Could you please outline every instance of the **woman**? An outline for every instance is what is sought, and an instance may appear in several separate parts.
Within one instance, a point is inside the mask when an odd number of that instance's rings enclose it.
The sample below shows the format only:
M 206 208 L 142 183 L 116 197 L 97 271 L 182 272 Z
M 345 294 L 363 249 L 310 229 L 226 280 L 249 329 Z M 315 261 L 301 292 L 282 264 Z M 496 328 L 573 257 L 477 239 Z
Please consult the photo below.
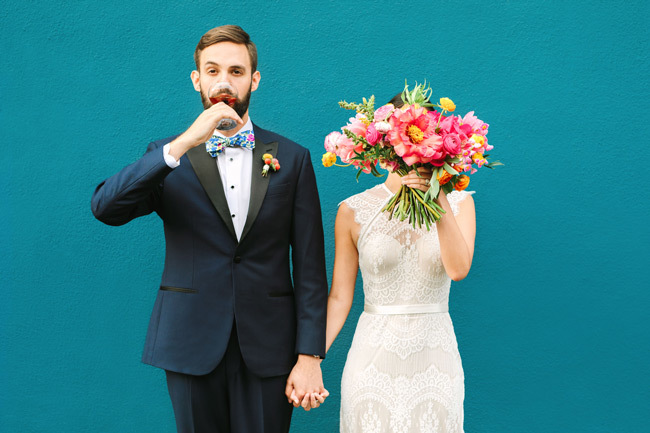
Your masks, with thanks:
M 430 231 L 415 229 L 406 221 L 392 220 L 381 209 L 403 183 L 426 192 L 431 173 L 420 168 L 420 177 L 414 171 L 402 178 L 391 172 L 384 183 L 347 199 L 340 205 L 335 224 L 336 249 L 332 285 L 328 301 L 327 328 L 327 350 L 331 345 L 346 320 L 352 304 L 357 271 L 361 269 L 364 284 L 365 306 L 358 323 L 342 376 L 341 403 L 341 432 L 463 432 L 464 374 L 447 305 L 451 278 L 458 282 L 468 274 L 473 257 L 475 233 L 475 212 L 471 193 L 454 191 L 448 195 L 440 192 L 439 201 L 446 212 Z

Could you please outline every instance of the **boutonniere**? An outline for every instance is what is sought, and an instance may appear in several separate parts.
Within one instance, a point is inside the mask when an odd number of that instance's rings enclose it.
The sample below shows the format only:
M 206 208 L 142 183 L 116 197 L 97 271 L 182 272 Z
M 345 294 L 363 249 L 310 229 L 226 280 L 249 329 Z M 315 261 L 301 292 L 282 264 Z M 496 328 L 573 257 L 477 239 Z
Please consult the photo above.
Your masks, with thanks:
M 277 159 L 275 158 L 270 154 L 267 153 L 262 156 L 265 165 L 263 166 L 262 175 L 267 177 L 269 170 L 273 171 L 277 171 L 280 169 L 280 165 Z

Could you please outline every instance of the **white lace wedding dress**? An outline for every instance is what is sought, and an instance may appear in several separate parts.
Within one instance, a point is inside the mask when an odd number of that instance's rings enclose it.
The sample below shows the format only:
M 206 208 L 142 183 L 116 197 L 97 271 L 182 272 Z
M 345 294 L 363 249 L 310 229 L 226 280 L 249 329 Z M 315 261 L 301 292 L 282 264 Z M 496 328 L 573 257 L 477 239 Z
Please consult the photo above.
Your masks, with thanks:
M 451 280 L 444 270 L 435 226 L 428 232 L 424 229 L 415 229 L 406 221 L 388 220 L 386 213 L 380 211 L 393 194 L 382 184 L 344 200 L 345 204 L 354 211 L 356 221 L 361 227 L 357 245 L 365 299 L 364 311 L 360 316 L 342 376 L 340 425 L 341 432 L 352 433 L 463 432 L 464 375 L 452 323 L 447 308 Z M 458 203 L 471 193 L 454 191 L 447 196 L 455 215 L 458 211 Z

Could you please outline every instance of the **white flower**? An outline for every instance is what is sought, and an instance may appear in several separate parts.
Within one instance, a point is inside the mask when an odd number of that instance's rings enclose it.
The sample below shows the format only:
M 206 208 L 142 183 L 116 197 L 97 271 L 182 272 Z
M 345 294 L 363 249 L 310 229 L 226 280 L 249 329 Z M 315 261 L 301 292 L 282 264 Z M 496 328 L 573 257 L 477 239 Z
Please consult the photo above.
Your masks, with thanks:
M 380 121 L 382 122 L 376 122 L 375 124 L 375 128 L 379 133 L 384 134 L 388 133 L 392 128 L 390 124 L 389 123 L 385 121 Z

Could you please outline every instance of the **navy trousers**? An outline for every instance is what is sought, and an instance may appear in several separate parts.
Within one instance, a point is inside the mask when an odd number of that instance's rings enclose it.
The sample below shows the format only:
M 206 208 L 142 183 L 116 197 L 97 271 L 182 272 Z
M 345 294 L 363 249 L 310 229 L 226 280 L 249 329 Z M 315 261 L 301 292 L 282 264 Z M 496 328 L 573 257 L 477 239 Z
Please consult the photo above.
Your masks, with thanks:
M 288 403 L 284 393 L 288 375 L 277 376 L 268 378 L 261 378 L 251 373 L 246 366 L 242 357 L 238 341 L 235 324 L 233 328 L 224 358 L 212 372 L 203 376 L 196 376 L 166 371 L 168 388 L 175 416 L 178 433 L 287 433 L 289 430 L 293 406 Z

